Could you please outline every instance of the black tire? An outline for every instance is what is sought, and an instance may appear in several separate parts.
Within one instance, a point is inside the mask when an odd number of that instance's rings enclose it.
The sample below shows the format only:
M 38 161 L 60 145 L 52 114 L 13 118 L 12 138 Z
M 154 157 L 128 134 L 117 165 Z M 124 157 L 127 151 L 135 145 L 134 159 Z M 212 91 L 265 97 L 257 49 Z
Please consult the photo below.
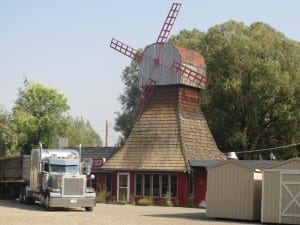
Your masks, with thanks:
M 20 187 L 19 194 L 19 202 L 22 204 L 24 204 L 24 188 L 22 187 Z
M 47 194 L 49 193 L 45 194 L 44 199 L 44 200 L 43 204 L 46 210 L 51 210 L 50 203 L 50 196 Z
M 89 212 L 93 211 L 93 207 L 85 207 L 85 209 L 88 213 Z

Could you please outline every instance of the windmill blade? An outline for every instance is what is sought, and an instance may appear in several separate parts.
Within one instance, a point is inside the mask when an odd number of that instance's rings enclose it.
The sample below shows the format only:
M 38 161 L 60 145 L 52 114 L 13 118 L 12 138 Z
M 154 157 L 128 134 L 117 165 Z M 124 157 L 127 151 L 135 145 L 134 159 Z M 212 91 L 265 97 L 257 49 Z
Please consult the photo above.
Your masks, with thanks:
M 208 80 L 207 77 L 197 72 L 182 64 L 176 61 L 174 61 L 172 67 L 174 69 L 178 72 L 180 72 L 183 77 L 186 78 L 195 84 L 199 87 L 203 89 L 206 89 L 208 84 Z
M 136 59 L 141 57 L 140 56 L 140 54 L 138 54 L 138 51 L 131 47 L 125 44 L 124 43 L 113 38 L 111 41 L 110 46 L 112 48 L 129 57 L 134 60 L 138 60 Z M 140 57 L 136 57 L 138 56 L 139 56 Z
M 181 7 L 181 4 L 179 3 L 173 3 L 166 18 L 164 23 L 157 40 L 156 42 L 159 43 L 165 43 L 167 40 L 169 36 L 169 35 L 174 23 L 177 16 Z
M 144 106 L 146 102 L 151 96 L 154 90 L 155 84 L 156 86 L 156 81 L 149 79 L 147 82 L 147 83 L 143 89 L 139 97 L 136 105 L 133 111 L 133 118 L 134 116 L 137 120 L 139 118 L 143 110 Z

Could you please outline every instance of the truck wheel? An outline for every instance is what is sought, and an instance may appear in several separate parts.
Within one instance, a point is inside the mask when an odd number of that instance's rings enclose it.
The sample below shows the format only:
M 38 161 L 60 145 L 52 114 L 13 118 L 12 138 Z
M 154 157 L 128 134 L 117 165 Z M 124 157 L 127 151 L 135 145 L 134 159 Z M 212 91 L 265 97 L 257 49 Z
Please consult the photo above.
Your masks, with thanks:
M 19 196 L 20 203 L 25 204 L 29 204 L 30 202 L 30 198 L 28 198 L 28 196 L 26 194 L 26 187 L 22 187 L 20 191 Z
M 22 205 L 24 202 L 24 195 L 23 188 L 20 188 L 19 195 L 19 201 Z
M 85 207 L 85 210 L 89 212 L 93 211 L 93 207 Z
M 48 194 L 47 193 L 44 197 L 44 203 L 43 203 L 45 208 L 47 209 L 45 210 L 50 210 L 51 206 L 50 208 L 50 199 Z

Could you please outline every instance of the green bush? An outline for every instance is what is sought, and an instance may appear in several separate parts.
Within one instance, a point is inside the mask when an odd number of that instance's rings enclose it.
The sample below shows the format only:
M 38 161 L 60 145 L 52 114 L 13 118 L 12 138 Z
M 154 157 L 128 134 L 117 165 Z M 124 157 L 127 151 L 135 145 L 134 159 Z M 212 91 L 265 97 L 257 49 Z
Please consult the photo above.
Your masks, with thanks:
M 152 206 L 153 204 L 153 198 L 147 197 L 149 198 L 142 198 L 138 200 L 137 205 L 146 206 Z
M 105 185 L 104 187 L 101 187 L 99 191 L 98 191 L 96 195 L 96 199 L 97 203 L 106 203 L 107 201 L 107 193 Z
M 172 196 L 170 192 L 168 192 L 164 195 L 165 199 L 165 206 L 172 207 L 173 205 L 173 203 L 171 197 Z

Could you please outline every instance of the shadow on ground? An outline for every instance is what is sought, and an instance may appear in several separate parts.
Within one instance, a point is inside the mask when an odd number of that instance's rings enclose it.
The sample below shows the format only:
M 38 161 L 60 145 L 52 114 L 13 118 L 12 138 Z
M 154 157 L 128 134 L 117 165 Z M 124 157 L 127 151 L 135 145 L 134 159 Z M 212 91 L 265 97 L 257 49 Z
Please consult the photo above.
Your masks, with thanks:
M 166 214 L 161 214 L 145 215 L 142 216 L 154 217 L 169 218 L 178 218 L 194 220 L 208 220 L 210 219 L 206 217 L 206 213 L 198 212 L 196 213 L 182 213 Z
M 49 210 L 46 209 L 38 203 L 26 204 L 22 204 L 17 200 L 0 200 L 0 206 L 7 207 L 24 210 L 33 211 L 46 211 L 44 212 L 51 211 L 71 211 L 69 212 L 85 211 L 84 209 L 80 208 L 66 208 L 60 207 L 52 208 Z
M 206 216 L 206 212 L 198 212 L 194 213 L 183 213 L 165 214 L 161 214 L 145 215 L 142 216 L 152 217 L 165 218 L 183 219 L 187 219 L 197 221 L 211 221 L 213 225 L 213 223 L 217 223 L 221 222 L 231 224 L 260 224 L 256 222 L 258 221 L 245 221 L 229 219 L 213 218 L 208 217 Z

